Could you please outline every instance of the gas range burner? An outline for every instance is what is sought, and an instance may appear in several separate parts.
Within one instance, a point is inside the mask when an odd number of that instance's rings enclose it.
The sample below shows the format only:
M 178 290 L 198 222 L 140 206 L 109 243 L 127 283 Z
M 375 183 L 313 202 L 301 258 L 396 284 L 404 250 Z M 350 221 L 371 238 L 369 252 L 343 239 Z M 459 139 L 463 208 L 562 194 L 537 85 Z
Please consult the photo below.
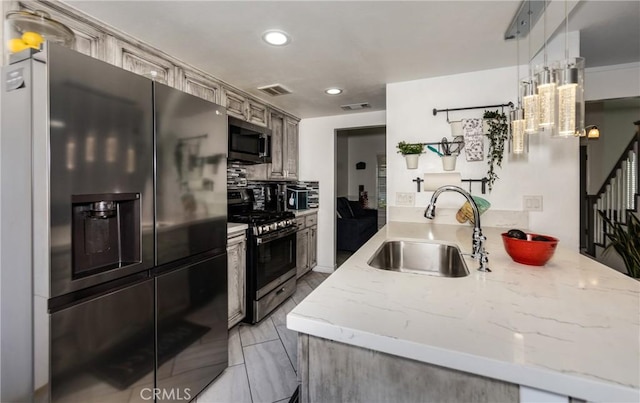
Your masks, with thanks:
M 255 210 L 245 213 L 232 215 L 228 218 L 230 222 L 246 223 L 251 226 L 253 235 L 263 235 L 277 231 L 281 229 L 293 227 L 296 225 L 295 216 L 292 212 L 276 212 Z
M 229 217 L 229 221 L 234 222 L 245 223 L 254 225 L 267 224 L 274 222 L 280 221 L 281 220 L 292 219 L 296 216 L 291 212 L 275 212 L 259 210 L 255 210 L 240 214 L 234 214 Z

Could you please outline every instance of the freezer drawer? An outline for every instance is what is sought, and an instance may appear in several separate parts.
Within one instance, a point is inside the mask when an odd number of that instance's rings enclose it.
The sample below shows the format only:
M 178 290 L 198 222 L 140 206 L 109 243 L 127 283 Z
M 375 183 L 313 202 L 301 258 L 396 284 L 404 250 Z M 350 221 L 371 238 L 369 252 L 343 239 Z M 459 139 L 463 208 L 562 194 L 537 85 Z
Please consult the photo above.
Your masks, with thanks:
M 154 320 L 153 279 L 145 281 L 64 309 L 50 315 L 51 335 L 51 401 L 56 402 L 109 402 L 118 403 L 136 399 L 144 389 L 149 390 L 154 387 Z
M 156 278 L 157 338 L 157 359 L 156 386 L 160 392 L 158 401 L 164 402 L 189 400 L 193 398 L 228 366 L 227 294 L 227 253 L 157 276 Z

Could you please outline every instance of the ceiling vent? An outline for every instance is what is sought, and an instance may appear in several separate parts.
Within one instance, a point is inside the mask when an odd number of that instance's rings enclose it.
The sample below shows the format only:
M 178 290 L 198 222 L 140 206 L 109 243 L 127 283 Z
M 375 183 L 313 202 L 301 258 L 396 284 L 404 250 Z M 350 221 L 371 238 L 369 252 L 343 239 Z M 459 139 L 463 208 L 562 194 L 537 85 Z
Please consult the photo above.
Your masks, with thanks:
M 371 108 L 371 105 L 367 102 L 363 102 L 365 103 L 359 103 L 343 105 L 339 106 L 344 110 L 347 111 L 358 110 L 362 109 Z
M 260 90 L 272 96 L 276 96 L 289 94 L 293 93 L 290 90 L 280 84 L 271 84 L 273 85 L 261 86 L 263 87 L 258 87 L 258 90 Z

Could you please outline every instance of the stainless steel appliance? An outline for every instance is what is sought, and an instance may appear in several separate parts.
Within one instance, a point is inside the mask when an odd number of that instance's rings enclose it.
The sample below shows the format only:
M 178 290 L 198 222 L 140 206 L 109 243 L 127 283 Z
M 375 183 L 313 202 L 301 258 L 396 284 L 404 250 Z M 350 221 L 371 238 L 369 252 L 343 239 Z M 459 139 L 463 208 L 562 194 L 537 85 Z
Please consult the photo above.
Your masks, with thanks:
M 296 225 L 294 213 L 286 211 L 280 212 L 275 211 L 253 210 L 254 197 L 251 189 L 238 189 L 228 191 L 228 199 L 229 221 L 249 224 L 247 247 L 247 271 L 246 276 L 247 290 L 247 313 L 245 321 L 252 323 L 256 323 L 260 321 L 295 292 L 296 288 Z
M 228 119 L 229 144 L 229 159 L 251 163 L 255 164 L 271 162 L 271 129 L 246 122 L 230 116 Z
M 127 400 L 183 401 L 192 399 L 227 366 L 226 181 L 227 123 L 224 108 L 51 43 L 39 52 L 31 50 L 12 55 L 9 65 L 3 68 L 1 153 L 2 263 L 2 386 L 0 401 L 90 401 L 119 402 Z

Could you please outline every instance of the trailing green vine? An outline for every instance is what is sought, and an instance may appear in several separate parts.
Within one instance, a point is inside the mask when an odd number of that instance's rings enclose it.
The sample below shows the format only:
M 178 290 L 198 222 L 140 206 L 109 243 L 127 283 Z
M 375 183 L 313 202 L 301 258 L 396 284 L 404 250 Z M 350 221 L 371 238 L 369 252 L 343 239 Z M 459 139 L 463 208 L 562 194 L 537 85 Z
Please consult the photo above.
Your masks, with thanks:
M 483 118 L 488 120 L 489 130 L 487 136 L 489 139 L 489 150 L 487 155 L 489 168 L 487 173 L 488 185 L 490 191 L 492 190 L 493 184 L 499 177 L 495 171 L 495 165 L 501 168 L 504 152 L 505 142 L 508 138 L 508 121 L 507 117 L 504 113 L 500 113 L 497 111 L 485 111 Z

